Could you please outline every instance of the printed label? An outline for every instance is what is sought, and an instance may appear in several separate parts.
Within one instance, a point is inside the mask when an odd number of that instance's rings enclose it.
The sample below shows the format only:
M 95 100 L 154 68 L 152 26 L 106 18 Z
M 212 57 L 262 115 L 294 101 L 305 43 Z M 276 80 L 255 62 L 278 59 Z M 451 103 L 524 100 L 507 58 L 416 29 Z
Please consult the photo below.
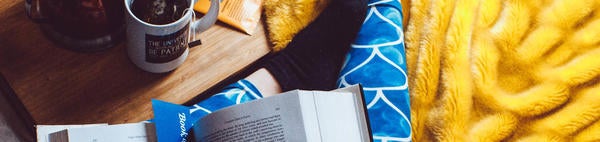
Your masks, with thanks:
M 187 43 L 188 35 L 187 33 L 189 24 L 188 23 L 185 27 L 174 33 L 166 35 L 154 35 L 146 34 L 145 38 L 146 50 L 146 61 L 152 63 L 165 63 L 173 60 L 181 56 L 184 52 L 187 47 Z

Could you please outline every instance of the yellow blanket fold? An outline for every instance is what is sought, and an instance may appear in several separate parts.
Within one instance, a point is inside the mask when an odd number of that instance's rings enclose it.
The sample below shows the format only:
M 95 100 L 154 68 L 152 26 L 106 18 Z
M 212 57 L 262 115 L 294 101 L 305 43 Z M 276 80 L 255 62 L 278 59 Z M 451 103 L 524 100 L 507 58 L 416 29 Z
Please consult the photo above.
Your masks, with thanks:
M 410 15 L 406 35 L 406 42 L 412 113 L 413 141 L 427 141 L 600 141 L 600 0 L 433 0 L 411 0 Z
M 273 51 L 278 51 L 286 47 L 287 45 L 297 33 L 315 19 L 328 4 L 330 0 L 264 0 L 264 13 L 265 15 L 269 39 L 273 46 Z M 404 24 L 408 19 L 408 8 L 403 8 Z M 410 1 L 408 0 L 402 0 L 403 7 L 409 5 Z
M 292 39 L 297 33 L 315 19 L 326 6 L 329 0 L 264 0 L 264 9 L 265 13 L 269 39 L 273 45 L 273 50 L 278 51 L 284 48 Z

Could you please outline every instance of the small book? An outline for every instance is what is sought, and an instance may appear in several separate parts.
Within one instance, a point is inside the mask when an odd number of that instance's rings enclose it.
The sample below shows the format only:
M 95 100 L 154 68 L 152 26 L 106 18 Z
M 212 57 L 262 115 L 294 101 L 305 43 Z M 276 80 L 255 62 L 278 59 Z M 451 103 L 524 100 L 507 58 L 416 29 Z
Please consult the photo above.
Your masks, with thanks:
M 360 85 L 358 85 L 331 91 L 311 91 L 297 90 L 283 93 L 278 95 L 233 106 L 214 112 L 202 118 L 193 125 L 193 141 L 209 142 L 216 141 L 305 141 L 316 142 L 323 141 L 327 142 L 332 141 L 357 142 L 372 141 L 366 112 L 365 103 Z
M 106 123 L 101 123 L 97 124 L 90 124 L 70 125 L 36 125 L 37 142 L 50 142 L 50 140 L 48 136 L 49 134 L 64 130 L 68 129 L 77 128 L 89 127 L 102 126 L 109 125 Z
M 49 141 L 52 142 L 156 142 L 155 128 L 153 123 L 126 123 L 128 124 L 106 125 L 100 125 L 88 127 L 68 128 L 67 129 L 49 134 Z

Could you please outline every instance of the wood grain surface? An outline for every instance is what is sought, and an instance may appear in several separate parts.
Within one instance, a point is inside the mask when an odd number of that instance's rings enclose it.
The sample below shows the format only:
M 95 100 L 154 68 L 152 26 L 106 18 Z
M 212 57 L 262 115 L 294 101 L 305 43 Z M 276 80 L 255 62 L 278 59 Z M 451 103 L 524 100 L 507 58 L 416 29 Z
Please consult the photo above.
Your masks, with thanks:
M 258 26 L 255 35 L 251 36 L 220 23 L 200 35 L 203 44 L 190 49 L 190 53 L 184 64 L 172 72 L 160 74 L 149 73 L 139 69 L 128 59 L 124 42 L 108 50 L 94 53 L 79 53 L 67 50 L 52 42 L 45 37 L 37 24 L 27 18 L 24 6 L 24 0 L 1 0 L 0 5 L 0 70 L 6 78 L 35 120 L 37 124 L 114 123 L 136 122 L 152 118 L 150 99 L 154 98 L 174 103 L 184 103 L 220 81 L 235 73 L 270 52 L 271 48 L 266 39 L 263 23 Z

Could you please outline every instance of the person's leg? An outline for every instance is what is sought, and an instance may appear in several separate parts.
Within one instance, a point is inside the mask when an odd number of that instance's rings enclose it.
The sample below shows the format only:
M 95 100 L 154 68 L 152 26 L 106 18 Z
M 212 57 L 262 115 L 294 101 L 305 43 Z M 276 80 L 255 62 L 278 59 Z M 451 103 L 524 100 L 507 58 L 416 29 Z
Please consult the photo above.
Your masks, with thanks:
M 339 81 L 339 87 L 343 87 L 360 83 L 363 87 L 371 129 L 373 134 L 374 141 L 411 141 L 410 105 L 406 69 L 406 63 L 402 25 L 402 17 L 400 1 L 372 0 L 371 9 L 369 10 L 370 16 L 366 19 L 358 36 L 348 54 L 348 58 L 342 71 Z
M 295 89 L 320 90 L 330 90 L 336 88 L 335 84 L 345 56 L 356 36 L 365 18 L 367 7 L 367 0 L 334 0 L 329 3 L 327 8 L 311 23 L 294 37 L 292 41 L 269 62 L 263 66 L 274 76 L 280 86 L 282 91 L 287 91 Z
M 194 122 L 199 119 L 208 114 L 226 107 L 247 102 L 250 101 L 262 98 L 263 97 L 261 93 L 255 86 L 255 85 L 247 80 L 243 79 L 225 87 L 221 92 L 210 97 L 200 102 L 189 107 L 191 116 L 190 120 Z
M 271 96 L 281 93 L 281 90 L 277 82 L 270 73 L 263 68 L 261 68 L 245 78 L 224 88 L 221 92 L 210 97 L 192 106 L 190 106 L 191 120 L 195 121 L 210 113 L 226 107 L 247 102 L 249 101 Z
M 267 97 L 272 96 L 278 94 L 282 92 L 280 86 L 272 75 L 266 69 L 262 68 L 254 72 L 247 77 L 245 79 L 252 83 L 253 84 L 258 84 L 254 86 L 259 90 L 263 97 Z
M 255 72 L 246 78 L 226 87 L 222 92 L 204 100 L 190 107 L 193 118 L 200 118 L 205 115 L 212 112 L 225 107 L 276 94 L 293 89 L 312 89 L 327 90 L 334 89 L 338 75 L 344 56 L 347 52 L 350 44 L 354 39 L 366 14 L 366 0 L 333 0 L 325 10 L 320 14 L 318 18 L 297 34 L 292 41 L 287 47 L 275 55 L 272 60 L 264 65 L 264 67 Z

